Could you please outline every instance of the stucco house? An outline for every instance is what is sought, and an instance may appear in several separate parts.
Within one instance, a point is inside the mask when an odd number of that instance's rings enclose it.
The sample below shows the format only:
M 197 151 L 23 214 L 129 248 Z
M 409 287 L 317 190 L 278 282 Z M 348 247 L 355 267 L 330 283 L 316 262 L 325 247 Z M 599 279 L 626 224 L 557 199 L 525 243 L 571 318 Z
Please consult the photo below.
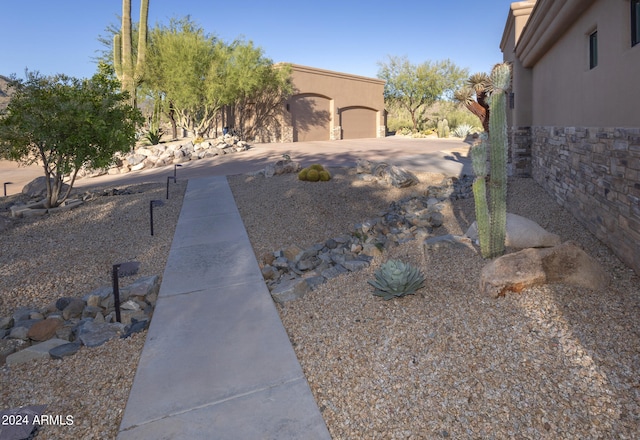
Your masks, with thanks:
M 510 150 L 511 170 L 515 175 L 530 175 L 600 239 L 609 245 L 623 261 L 640 273 L 640 0 L 539 0 L 511 3 L 500 47 L 506 60 L 513 64 L 513 83 L 509 101 Z
M 295 93 L 285 102 L 281 120 L 275 137 L 271 137 L 270 141 L 291 142 L 385 137 L 386 133 L 386 117 L 383 92 L 385 82 L 382 80 L 304 66 L 291 64 L 292 72 L 291 76 Z

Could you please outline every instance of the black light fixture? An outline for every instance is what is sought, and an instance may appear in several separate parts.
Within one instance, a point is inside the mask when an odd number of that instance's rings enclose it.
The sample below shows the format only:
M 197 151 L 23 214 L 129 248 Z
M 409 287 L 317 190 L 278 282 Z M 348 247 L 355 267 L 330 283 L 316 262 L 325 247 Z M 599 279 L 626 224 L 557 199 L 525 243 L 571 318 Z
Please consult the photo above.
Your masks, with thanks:
M 131 261 L 129 262 L 114 264 L 112 268 L 112 279 L 113 287 L 114 303 L 114 307 L 116 315 L 116 321 L 121 323 L 120 305 L 119 286 L 118 279 L 121 277 L 130 276 L 136 274 L 138 271 L 140 263 L 136 261 Z
M 164 202 L 161 200 L 151 200 L 150 203 L 150 235 L 153 236 L 154 234 L 154 229 L 153 210 L 154 206 L 163 206 Z
M 169 197 L 169 182 L 172 178 L 173 179 L 175 184 L 176 180 L 176 177 L 172 176 L 167 176 L 166 191 L 166 198 L 168 201 Z
M 177 180 L 176 173 L 177 167 L 182 167 L 182 165 L 180 164 L 174 164 L 174 173 L 173 177 L 174 179 L 174 183 L 178 183 L 177 182 L 176 178 Z
M 8 196 L 7 195 L 7 188 L 6 190 L 7 185 L 14 183 L 12 182 L 4 182 L 3 187 L 4 185 L 4 197 Z

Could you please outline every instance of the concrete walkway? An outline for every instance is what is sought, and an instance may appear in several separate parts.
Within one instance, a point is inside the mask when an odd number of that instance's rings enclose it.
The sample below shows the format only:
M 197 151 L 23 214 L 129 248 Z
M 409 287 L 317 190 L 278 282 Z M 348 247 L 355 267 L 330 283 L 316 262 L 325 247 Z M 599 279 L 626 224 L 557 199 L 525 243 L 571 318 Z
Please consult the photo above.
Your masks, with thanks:
M 118 439 L 331 439 L 262 277 L 246 232 L 225 176 L 190 179 L 165 270 L 158 300 L 121 424 Z

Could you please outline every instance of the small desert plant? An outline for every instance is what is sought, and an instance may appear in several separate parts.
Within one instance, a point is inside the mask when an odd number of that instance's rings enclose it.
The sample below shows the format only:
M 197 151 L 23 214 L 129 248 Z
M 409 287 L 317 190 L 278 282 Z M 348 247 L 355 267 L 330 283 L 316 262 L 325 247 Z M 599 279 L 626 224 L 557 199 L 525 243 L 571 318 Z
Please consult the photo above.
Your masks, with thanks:
M 387 260 L 375 273 L 375 280 L 367 280 L 375 288 L 374 295 L 383 297 L 385 301 L 393 298 L 416 293 L 414 292 L 424 286 L 425 279 L 422 273 L 416 268 L 399 260 Z
M 442 120 L 438 121 L 437 126 L 437 134 L 439 138 L 445 138 L 449 137 L 450 131 L 447 118 Z
M 150 142 L 151 145 L 158 145 L 163 135 L 163 130 L 157 127 L 154 127 L 149 130 L 145 135 L 145 139 Z
M 473 130 L 472 126 L 468 124 L 461 124 L 455 128 L 453 132 L 454 136 L 461 138 L 466 138 L 469 133 Z
M 193 141 L 193 144 L 199 144 L 203 142 L 204 142 L 204 138 L 200 136 L 196 137 Z
M 304 181 L 309 181 L 313 182 L 322 181 L 327 181 L 331 179 L 331 175 L 322 165 L 318 164 L 314 164 L 301 170 L 298 174 L 298 179 Z
M 315 169 L 312 169 L 308 170 L 306 178 L 307 181 L 315 182 L 319 181 L 320 177 L 319 176 L 319 172 Z

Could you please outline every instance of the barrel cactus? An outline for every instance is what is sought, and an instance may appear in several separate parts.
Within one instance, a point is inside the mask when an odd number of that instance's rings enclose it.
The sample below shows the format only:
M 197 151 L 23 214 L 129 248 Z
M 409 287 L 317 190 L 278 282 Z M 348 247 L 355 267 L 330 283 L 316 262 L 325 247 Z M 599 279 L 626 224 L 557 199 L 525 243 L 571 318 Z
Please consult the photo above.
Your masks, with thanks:
M 394 298 L 416 293 L 414 292 L 423 287 L 425 279 L 419 269 L 407 263 L 397 260 L 389 260 L 383 263 L 375 273 L 375 280 L 368 280 L 368 283 L 375 288 L 374 295 L 383 297 L 384 301 Z
M 322 165 L 318 164 L 314 164 L 301 170 L 298 174 L 298 179 L 304 181 L 309 181 L 313 182 L 322 181 L 327 181 L 331 179 L 331 174 Z
M 319 176 L 319 172 L 315 169 L 309 169 L 307 173 L 306 180 L 311 182 L 315 182 L 319 181 L 320 177 Z

